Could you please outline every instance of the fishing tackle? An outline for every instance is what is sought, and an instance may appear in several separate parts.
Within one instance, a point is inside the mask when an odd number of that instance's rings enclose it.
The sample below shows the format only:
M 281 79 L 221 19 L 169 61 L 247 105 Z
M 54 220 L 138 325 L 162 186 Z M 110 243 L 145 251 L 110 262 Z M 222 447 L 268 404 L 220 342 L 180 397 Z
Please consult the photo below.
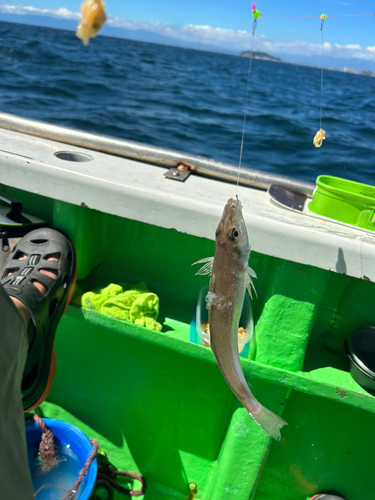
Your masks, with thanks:
M 252 14 L 255 20 L 256 19 L 260 18 L 262 17 L 262 13 L 258 10 L 257 9 L 255 4 L 252 4 Z
M 327 16 L 326 14 L 322 14 L 320 17 L 321 21 L 321 30 L 323 29 L 325 18 L 326 20 Z
M 321 77 L 321 81 L 320 104 L 320 129 L 316 134 L 313 140 L 313 144 L 316 148 L 320 148 L 322 145 L 324 139 L 325 141 L 325 133 L 326 133 L 322 128 L 322 107 L 323 85 L 323 65 L 324 51 L 323 28 L 325 20 L 328 16 L 326 14 L 322 14 L 321 16 L 320 14 L 321 24 L 321 28 L 320 26 L 322 41 L 322 58 Z
M 325 140 L 325 133 L 326 133 L 321 127 L 320 129 L 316 134 L 313 140 L 313 143 L 316 148 L 318 148 L 322 146 L 323 140 Z
M 262 17 L 262 13 L 258 10 L 257 9 L 255 4 L 252 4 L 252 14 L 254 19 L 253 24 L 252 32 L 252 36 L 254 36 L 257 24 L 257 20 L 261 18 Z

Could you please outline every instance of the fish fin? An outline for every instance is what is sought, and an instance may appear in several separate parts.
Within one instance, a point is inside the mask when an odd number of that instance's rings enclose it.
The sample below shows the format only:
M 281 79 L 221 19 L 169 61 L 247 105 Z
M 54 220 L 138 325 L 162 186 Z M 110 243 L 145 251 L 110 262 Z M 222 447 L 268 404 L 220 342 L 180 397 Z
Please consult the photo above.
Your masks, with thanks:
M 214 259 L 214 257 L 208 257 L 210 258 L 205 258 L 198 261 L 192 264 L 193 265 L 202 263 L 206 263 L 205 264 L 195 275 L 210 275 L 212 274 L 212 270 Z
M 257 275 L 255 271 L 251 268 L 248 265 L 247 267 L 247 271 L 250 276 L 257 279 Z
M 271 411 L 261 405 L 261 409 L 253 413 L 248 412 L 251 416 L 264 431 L 270 436 L 279 442 L 281 439 L 281 435 L 280 430 L 283 426 L 288 425 L 282 418 L 275 414 Z
M 245 279 L 246 287 L 249 293 L 251 299 L 253 298 L 252 293 L 252 289 L 254 290 L 256 298 L 257 296 L 258 298 L 257 294 L 252 278 L 252 277 L 257 278 L 255 271 L 248 266 L 247 266 L 245 275 Z

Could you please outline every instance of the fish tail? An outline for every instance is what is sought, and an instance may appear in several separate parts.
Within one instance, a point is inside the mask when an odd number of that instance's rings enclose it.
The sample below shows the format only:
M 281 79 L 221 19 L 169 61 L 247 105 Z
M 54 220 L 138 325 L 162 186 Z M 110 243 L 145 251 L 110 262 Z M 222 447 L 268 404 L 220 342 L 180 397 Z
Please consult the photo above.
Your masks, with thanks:
M 263 430 L 270 436 L 279 442 L 281 439 L 280 429 L 284 426 L 288 424 L 283 419 L 266 408 L 260 404 L 260 409 L 254 412 L 249 412 L 252 417 Z

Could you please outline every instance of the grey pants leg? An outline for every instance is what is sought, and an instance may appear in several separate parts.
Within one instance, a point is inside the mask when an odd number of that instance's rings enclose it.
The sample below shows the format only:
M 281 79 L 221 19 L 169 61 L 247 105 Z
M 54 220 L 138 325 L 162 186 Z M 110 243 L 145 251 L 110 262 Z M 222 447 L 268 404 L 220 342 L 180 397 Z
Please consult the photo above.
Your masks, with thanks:
M 27 354 L 28 345 L 26 323 L 8 296 L 0 285 L 0 492 L 0 497 L 9 500 L 30 500 L 34 499 L 32 483 L 27 460 L 25 428 L 21 395 L 21 389 L 22 377 Z

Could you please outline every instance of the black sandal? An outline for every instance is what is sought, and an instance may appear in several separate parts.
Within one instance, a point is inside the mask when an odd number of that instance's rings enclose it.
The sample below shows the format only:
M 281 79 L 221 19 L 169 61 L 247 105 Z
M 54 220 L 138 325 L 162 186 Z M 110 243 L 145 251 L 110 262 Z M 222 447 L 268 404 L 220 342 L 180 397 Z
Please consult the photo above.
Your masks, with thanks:
M 64 313 L 73 295 L 76 281 L 76 260 L 73 245 L 64 235 L 57 231 L 47 228 L 42 228 L 30 232 L 21 239 L 7 259 L 2 273 L 0 282 L 7 294 L 20 300 L 26 307 L 30 313 L 34 327 L 29 339 L 30 344 L 22 381 L 22 397 L 24 411 L 29 411 L 40 405 L 47 396 L 53 381 L 56 364 L 56 355 L 54 347 L 55 333 L 60 319 Z M 41 283 L 47 290 L 45 295 L 33 283 Z M 52 278 L 40 272 L 41 269 L 56 274 L 56 278 Z M 51 256 L 56 256 L 58 261 L 46 260 Z M 26 260 L 18 260 L 23 256 L 27 256 Z

